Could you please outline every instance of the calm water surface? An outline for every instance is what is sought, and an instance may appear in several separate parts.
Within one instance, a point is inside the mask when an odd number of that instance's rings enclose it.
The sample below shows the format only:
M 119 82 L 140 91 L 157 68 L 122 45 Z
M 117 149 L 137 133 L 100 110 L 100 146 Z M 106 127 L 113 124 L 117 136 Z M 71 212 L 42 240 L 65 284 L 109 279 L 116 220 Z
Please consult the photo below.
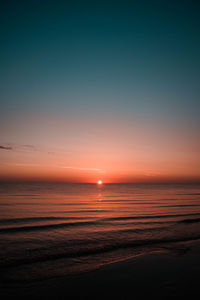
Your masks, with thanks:
M 91 184 L 17 184 L 0 184 L 0 265 L 2 282 L 33 282 L 39 280 L 66 275 L 70 275 L 92 270 L 106 264 L 154 251 L 170 251 L 175 254 L 183 252 L 200 242 L 200 186 L 192 184 L 188 185 L 110 184 L 99 186 Z

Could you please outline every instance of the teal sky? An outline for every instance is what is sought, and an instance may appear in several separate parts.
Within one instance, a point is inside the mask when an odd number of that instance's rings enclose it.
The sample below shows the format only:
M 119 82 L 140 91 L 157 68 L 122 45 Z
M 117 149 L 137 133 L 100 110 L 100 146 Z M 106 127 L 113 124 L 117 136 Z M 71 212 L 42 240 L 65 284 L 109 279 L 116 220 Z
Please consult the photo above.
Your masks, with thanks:
M 2 1 L 0 15 L 1 24 L 0 35 L 1 50 L 0 61 L 0 94 L 1 108 L 0 112 L 1 132 L 1 145 L 42 143 L 40 138 L 31 139 L 31 129 L 38 121 L 42 127 L 41 117 L 47 125 L 49 118 L 82 120 L 82 124 L 92 116 L 89 128 L 94 127 L 94 118 L 102 119 L 102 123 L 106 124 L 107 120 L 113 120 L 123 127 L 127 120 L 163 126 L 178 128 L 192 138 L 192 147 L 200 147 L 197 142 L 200 128 L 200 96 L 199 80 L 200 76 L 200 22 L 199 15 L 200 11 L 198 1 L 60 1 Z M 23 120 L 27 131 L 21 134 L 19 123 Z M 69 139 L 77 133 L 72 129 L 67 134 Z M 83 139 L 80 132 L 79 139 Z

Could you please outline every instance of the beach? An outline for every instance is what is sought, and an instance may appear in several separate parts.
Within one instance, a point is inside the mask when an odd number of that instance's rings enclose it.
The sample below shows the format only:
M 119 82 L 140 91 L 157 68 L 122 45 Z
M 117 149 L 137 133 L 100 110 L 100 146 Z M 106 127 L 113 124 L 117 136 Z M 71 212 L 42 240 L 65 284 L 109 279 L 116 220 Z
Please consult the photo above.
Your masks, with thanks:
M 169 254 L 154 253 L 146 255 L 141 255 L 132 259 L 127 260 L 105 266 L 93 271 L 69 277 L 63 277 L 41 281 L 30 284 L 5 284 L 1 291 L 1 299 L 12 299 L 16 297 L 27 299 L 132 299 L 142 297 L 153 297 L 159 299 L 166 299 L 185 296 L 192 297 L 196 294 L 198 294 L 199 288 L 200 251 L 200 245 L 196 245 L 193 249 L 187 250 L 180 249 L 179 253 Z

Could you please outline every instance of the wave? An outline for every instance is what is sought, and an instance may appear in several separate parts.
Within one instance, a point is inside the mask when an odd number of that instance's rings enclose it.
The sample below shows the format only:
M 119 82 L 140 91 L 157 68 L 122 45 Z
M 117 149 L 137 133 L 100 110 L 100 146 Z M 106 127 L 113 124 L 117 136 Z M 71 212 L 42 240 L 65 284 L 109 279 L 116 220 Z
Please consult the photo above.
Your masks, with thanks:
M 124 203 L 139 204 L 143 205 L 147 204 L 145 205 L 153 204 L 157 204 L 157 202 L 155 201 L 152 202 L 151 200 L 149 203 L 149 200 L 140 200 L 142 201 L 134 200 L 120 199 L 114 200 L 116 199 L 112 200 L 104 199 L 105 200 L 101 200 L 101 202 L 115 203 L 119 203 L 118 202 L 123 204 Z
M 48 221 L 65 220 L 81 219 L 81 217 L 74 217 L 76 216 L 68 217 L 58 217 L 50 216 L 48 217 L 37 217 L 13 218 L 0 219 L 0 225 L 4 225 L 16 223 L 24 223 L 35 222 Z M 82 217 L 82 218 L 86 219 L 83 217 Z
M 145 220 L 152 219 L 150 220 L 165 219 L 172 218 L 193 216 L 199 216 L 200 214 L 200 213 L 195 213 L 193 214 L 183 214 L 161 215 L 155 215 L 135 216 L 119 217 L 105 218 L 96 220 L 75 222 L 66 222 L 62 223 L 44 224 L 36 225 L 24 226 L 10 227 L 0 228 L 0 234 L 16 233 L 32 231 L 38 231 L 55 229 L 59 229 L 78 226 L 105 226 L 107 220 L 108 221 L 112 223 L 109 223 L 113 226 L 116 226 L 115 225 L 114 221 L 118 221 L 139 220 Z M 64 217 L 48 217 L 44 218 L 40 217 L 42 218 L 28 218 L 26 219 L 31 220 L 43 221 L 46 220 L 70 220 L 70 218 Z M 190 223 L 195 222 L 194 219 L 186 219 L 184 220 L 175 220 L 173 221 L 174 223 L 179 222 L 177 223 L 181 222 Z M 26 218 L 18 218 L 20 219 L 15 219 L 18 220 L 25 220 Z M 146 223 L 150 223 L 152 224 L 156 222 L 144 222 Z M 167 221 L 163 223 L 170 223 L 170 221 Z M 161 222 L 157 222 L 155 223 L 160 223 L 161 225 Z M 80 219 L 82 218 L 77 218 Z
M 182 194 L 180 193 L 175 195 L 184 195 L 188 196 L 193 195 L 200 195 L 200 193 L 186 193 Z
M 26 226 L 16 227 L 12 227 L 0 228 L 0 234 L 11 233 L 17 232 L 32 231 L 42 230 L 57 229 L 65 228 L 69 227 L 78 226 L 82 226 L 97 225 L 97 222 L 95 221 L 87 221 L 83 222 L 74 222 L 62 223 L 54 224 L 40 225 Z
M 162 215 L 152 215 L 138 216 L 116 217 L 109 218 L 105 218 L 104 220 L 115 221 L 132 220 L 138 220 L 142 219 L 140 220 L 147 219 L 154 219 L 169 218 L 191 216 L 199 216 L 200 214 L 200 213 L 194 213 L 192 214 L 178 214 Z
M 200 218 L 195 218 L 197 219 L 185 219 L 178 222 L 182 223 L 196 223 L 200 222 Z
M 172 244 L 182 242 L 195 241 L 200 239 L 200 234 L 195 236 L 174 238 L 159 239 L 155 239 L 147 240 L 148 239 L 141 240 L 137 240 L 125 242 L 118 242 L 114 244 L 100 245 L 96 247 L 90 248 L 84 247 L 86 248 L 73 249 L 72 251 L 57 253 L 50 253 L 39 256 L 15 259 L 10 259 L 9 261 L 5 261 L 0 264 L 1 268 L 15 267 L 20 265 L 24 265 L 43 262 L 59 260 L 59 259 L 76 258 L 84 257 L 86 256 L 102 254 L 123 249 L 134 248 L 157 246 L 168 244 Z
M 176 205 L 161 205 L 155 206 L 153 207 L 165 208 L 180 207 L 200 207 L 200 204 L 187 204 L 189 205 L 182 204 L 178 204 Z
M 62 210 L 57 212 L 60 213 L 85 213 L 96 212 L 94 213 L 99 212 L 97 213 L 102 212 L 113 212 L 113 210 L 101 209 L 79 209 L 75 210 L 70 210 L 64 211 Z
M 50 204 L 52 206 L 81 206 L 88 205 L 88 202 L 82 202 L 74 203 L 76 202 L 66 203 L 49 203 L 43 202 L 39 201 L 41 202 L 14 202 L 6 203 L 4 202 L 0 203 L 0 206 L 14 206 L 12 205 L 21 206 L 34 206 L 32 205 L 41 206 L 47 206 L 47 204 Z

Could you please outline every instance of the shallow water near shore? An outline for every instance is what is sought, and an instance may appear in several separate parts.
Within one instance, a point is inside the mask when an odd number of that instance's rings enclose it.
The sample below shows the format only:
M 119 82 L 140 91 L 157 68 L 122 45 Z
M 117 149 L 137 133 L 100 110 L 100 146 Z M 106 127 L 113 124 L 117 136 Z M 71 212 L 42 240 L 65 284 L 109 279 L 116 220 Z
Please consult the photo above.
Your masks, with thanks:
M 141 254 L 148 254 L 154 252 L 160 252 L 183 253 L 200 241 L 200 186 L 193 184 L 105 184 L 101 186 L 94 184 L 64 184 L 8 183 L 0 184 L 0 241 L 1 245 L 0 256 L 1 278 L 2 282 L 13 283 L 35 282 L 40 280 L 65 276 L 69 276 L 96 269 L 104 265 L 134 257 Z

